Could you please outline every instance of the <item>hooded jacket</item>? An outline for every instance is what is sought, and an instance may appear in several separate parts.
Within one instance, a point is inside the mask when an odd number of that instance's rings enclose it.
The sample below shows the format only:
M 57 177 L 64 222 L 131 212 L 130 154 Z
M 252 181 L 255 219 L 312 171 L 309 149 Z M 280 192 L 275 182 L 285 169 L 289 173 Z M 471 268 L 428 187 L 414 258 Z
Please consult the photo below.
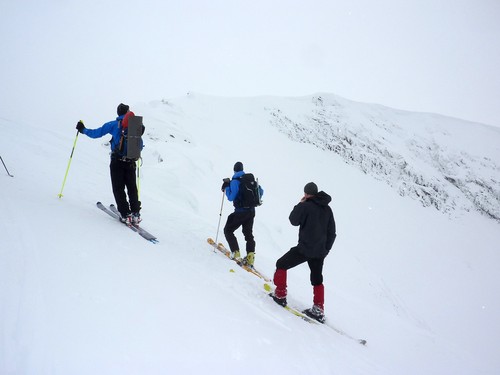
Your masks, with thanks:
M 299 252 L 308 258 L 314 259 L 323 258 L 327 255 L 332 247 L 336 237 L 336 227 L 333 213 L 329 205 L 331 197 L 321 190 L 319 193 L 295 206 L 289 216 L 290 223 L 295 226 L 300 226 L 298 248 Z

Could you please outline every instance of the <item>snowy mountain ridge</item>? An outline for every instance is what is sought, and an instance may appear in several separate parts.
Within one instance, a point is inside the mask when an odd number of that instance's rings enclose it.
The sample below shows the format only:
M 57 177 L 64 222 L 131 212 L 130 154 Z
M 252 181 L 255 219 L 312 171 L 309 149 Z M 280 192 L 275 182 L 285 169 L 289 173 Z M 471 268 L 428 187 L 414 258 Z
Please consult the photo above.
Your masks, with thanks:
M 294 141 L 311 144 L 321 149 L 331 151 L 341 156 L 344 161 L 359 168 L 365 173 L 390 185 L 402 196 L 408 196 L 418 200 L 424 206 L 431 206 L 443 212 L 456 215 L 466 211 L 475 210 L 500 223 L 500 130 L 495 128 L 438 115 L 406 112 L 375 105 L 348 102 L 344 99 L 327 94 L 312 96 L 300 104 L 301 111 L 292 113 L 279 107 L 266 108 L 272 118 L 271 124 Z M 472 138 L 477 136 L 481 140 L 479 147 L 474 147 Z

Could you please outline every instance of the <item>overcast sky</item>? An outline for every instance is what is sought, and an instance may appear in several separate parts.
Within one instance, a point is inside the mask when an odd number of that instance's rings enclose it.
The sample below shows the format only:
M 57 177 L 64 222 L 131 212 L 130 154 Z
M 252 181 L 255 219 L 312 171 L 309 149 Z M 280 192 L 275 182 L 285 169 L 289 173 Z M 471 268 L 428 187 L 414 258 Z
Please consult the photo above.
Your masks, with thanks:
M 182 96 L 189 91 L 222 96 L 258 96 L 263 95 L 300 96 L 323 92 L 333 93 L 355 101 L 377 103 L 400 109 L 438 113 L 500 127 L 500 0 L 494 0 L 244 0 L 143 0 L 139 1 L 75 0 L 0 0 L 0 117 L 13 120 L 32 121 L 41 115 L 43 121 L 74 122 L 80 118 L 90 120 L 95 127 L 112 118 L 119 101 L 133 103 Z

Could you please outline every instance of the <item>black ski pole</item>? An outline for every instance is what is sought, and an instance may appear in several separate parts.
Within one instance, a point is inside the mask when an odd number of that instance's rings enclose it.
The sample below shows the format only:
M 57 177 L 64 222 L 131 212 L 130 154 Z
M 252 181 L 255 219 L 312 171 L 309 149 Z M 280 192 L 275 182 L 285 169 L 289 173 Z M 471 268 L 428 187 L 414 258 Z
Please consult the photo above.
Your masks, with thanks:
M 10 177 L 14 177 L 14 176 L 10 174 L 1 156 L 0 155 L 0 160 L 1 160 L 4 167 L 7 173 Z

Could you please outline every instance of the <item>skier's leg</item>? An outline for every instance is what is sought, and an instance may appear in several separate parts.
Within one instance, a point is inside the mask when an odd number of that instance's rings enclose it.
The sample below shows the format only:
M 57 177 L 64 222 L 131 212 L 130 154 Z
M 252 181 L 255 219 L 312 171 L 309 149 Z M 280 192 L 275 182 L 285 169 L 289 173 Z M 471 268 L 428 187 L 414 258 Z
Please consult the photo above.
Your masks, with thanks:
M 138 199 L 138 191 L 136 181 L 136 166 L 134 161 L 130 163 L 125 163 L 127 164 L 124 176 L 125 182 L 127 189 L 128 196 L 130 204 L 130 210 L 134 213 L 139 213 L 141 208 L 141 203 Z
M 322 270 L 323 269 L 324 259 L 315 259 L 307 261 L 311 272 L 310 278 L 313 288 L 313 304 L 321 308 L 322 311 L 324 311 L 324 290 Z
M 224 234 L 228 243 L 231 252 L 240 251 L 236 236 L 234 235 L 234 231 L 240 227 L 241 223 L 239 219 L 239 213 L 232 212 L 228 217 L 226 224 L 224 228 Z
M 242 225 L 242 232 L 243 232 L 246 243 L 246 250 L 247 254 L 250 252 L 255 252 L 255 242 L 253 234 L 253 228 L 255 213 L 255 211 L 250 211 L 245 213 L 244 212 L 245 218 L 245 219 Z
M 110 166 L 110 172 L 113 192 L 118 210 L 122 216 L 122 217 L 126 217 L 130 210 L 129 205 L 126 198 L 125 187 L 125 181 L 124 177 L 125 171 L 122 161 L 112 159 Z
M 286 297 L 287 293 L 287 286 L 286 282 L 287 276 L 287 270 L 305 262 L 306 258 L 301 254 L 299 252 L 297 247 L 293 247 L 286 253 L 282 257 L 277 260 L 276 265 L 276 270 L 274 276 L 273 281 L 276 287 L 275 294 L 278 298 L 282 298 Z
M 276 287 L 274 293 L 277 298 L 285 298 L 287 295 L 287 270 L 285 269 L 281 269 L 277 268 L 274 275 L 273 280 L 274 283 Z

